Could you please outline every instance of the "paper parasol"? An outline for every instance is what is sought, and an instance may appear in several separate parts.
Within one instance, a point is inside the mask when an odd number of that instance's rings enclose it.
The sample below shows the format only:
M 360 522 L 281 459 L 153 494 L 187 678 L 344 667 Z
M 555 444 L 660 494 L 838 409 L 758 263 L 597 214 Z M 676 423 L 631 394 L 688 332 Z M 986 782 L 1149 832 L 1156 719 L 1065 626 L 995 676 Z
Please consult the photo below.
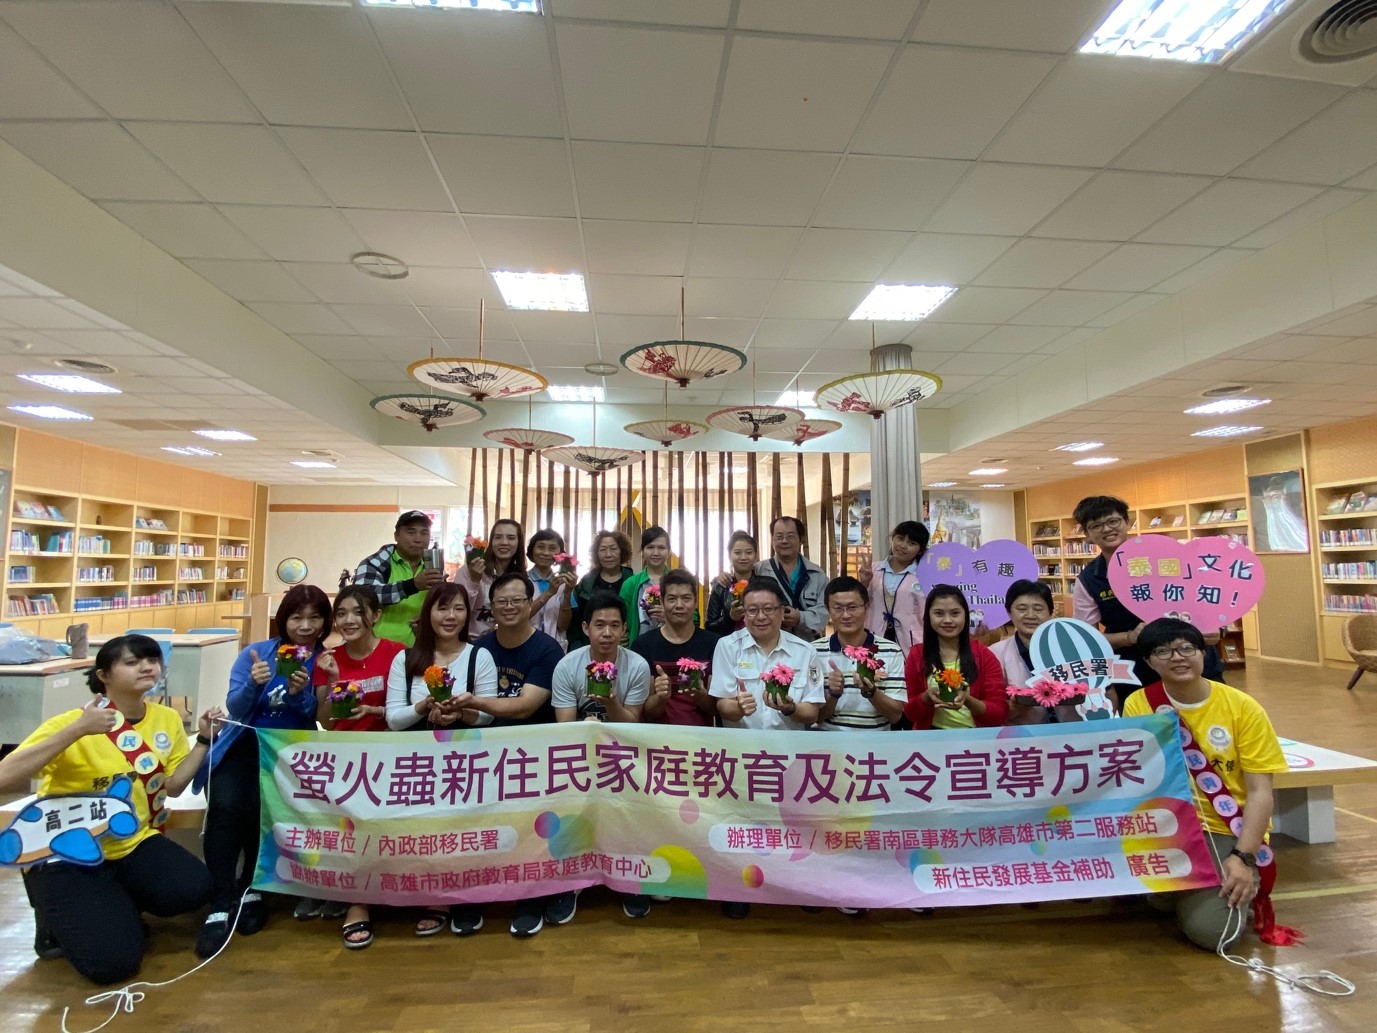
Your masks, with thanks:
M 644 456 L 640 450 L 610 448 L 606 447 L 570 445 L 547 450 L 542 454 L 546 459 L 562 465 L 576 467 L 596 476 L 609 471 L 635 463 Z
M 865 413 L 877 419 L 890 410 L 930 397 L 941 389 L 941 379 L 934 374 L 913 369 L 896 369 L 854 374 L 824 385 L 815 392 L 815 405 L 847 413 Z
M 538 451 L 571 444 L 575 439 L 571 436 L 557 432 L 544 430 L 519 428 L 505 428 L 483 432 L 485 438 L 498 444 L 528 452 Z
M 792 437 L 792 431 L 806 417 L 803 412 L 795 408 L 761 405 L 742 405 L 715 411 L 707 417 L 708 424 L 712 427 L 745 435 L 757 442 L 762 435 L 771 432 L 778 437 Z
M 412 363 L 408 368 L 409 374 L 423 385 L 452 394 L 471 397 L 478 402 L 490 397 L 515 398 L 543 390 L 549 385 L 545 378 L 524 367 L 474 357 L 433 357 Z
M 629 371 L 675 383 L 681 388 L 686 388 L 693 381 L 718 377 L 740 370 L 746 363 L 746 356 L 735 348 L 708 342 L 681 340 L 669 340 L 650 343 L 630 350 L 621 356 L 620 363 Z
M 791 428 L 766 430 L 766 437 L 792 441 L 796 446 L 839 430 L 844 424 L 834 420 L 806 418 Z
M 658 442 L 664 447 L 669 448 L 674 442 L 681 441 L 706 433 L 709 429 L 705 424 L 684 420 L 663 419 L 633 423 L 624 427 L 625 431 L 650 440 Z
M 460 425 L 476 421 L 486 416 L 485 410 L 468 400 L 456 397 L 439 397 L 419 393 L 409 394 L 404 393 L 375 397 L 369 404 L 379 412 L 401 420 L 420 424 L 428 431 L 433 431 L 436 427 Z

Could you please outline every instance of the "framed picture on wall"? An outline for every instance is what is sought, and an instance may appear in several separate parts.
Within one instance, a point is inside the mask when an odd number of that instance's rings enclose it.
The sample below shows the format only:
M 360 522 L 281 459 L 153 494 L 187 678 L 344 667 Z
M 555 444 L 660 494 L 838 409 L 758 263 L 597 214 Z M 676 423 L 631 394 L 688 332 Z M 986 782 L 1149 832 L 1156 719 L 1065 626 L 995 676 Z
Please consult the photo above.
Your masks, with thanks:
M 1248 476 L 1253 547 L 1257 553 L 1306 553 L 1310 551 L 1309 535 L 1305 504 L 1302 471 L 1295 470 Z

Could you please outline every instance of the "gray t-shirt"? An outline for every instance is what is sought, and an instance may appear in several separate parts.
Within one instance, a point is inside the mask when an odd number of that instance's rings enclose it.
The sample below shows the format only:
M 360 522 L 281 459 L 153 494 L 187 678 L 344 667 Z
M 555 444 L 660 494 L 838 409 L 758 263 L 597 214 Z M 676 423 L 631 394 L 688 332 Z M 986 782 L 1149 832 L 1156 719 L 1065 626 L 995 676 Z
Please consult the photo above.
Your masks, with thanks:
M 579 707 L 587 697 L 587 666 L 591 662 L 589 646 L 584 646 L 565 656 L 555 668 L 552 687 L 552 705 L 556 708 Z M 617 700 L 624 706 L 642 705 L 648 697 L 651 680 L 649 665 L 642 657 L 619 645 L 615 662 L 617 673 L 613 688 Z

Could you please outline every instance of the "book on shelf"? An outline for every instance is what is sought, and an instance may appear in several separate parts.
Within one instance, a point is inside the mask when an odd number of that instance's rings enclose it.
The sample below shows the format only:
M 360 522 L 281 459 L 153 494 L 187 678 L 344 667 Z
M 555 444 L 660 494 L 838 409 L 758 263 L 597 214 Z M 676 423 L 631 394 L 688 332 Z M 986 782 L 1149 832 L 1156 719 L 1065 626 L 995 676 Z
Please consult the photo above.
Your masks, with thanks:
M 46 506 L 47 518 L 55 522 L 67 522 L 60 508 L 54 505 Z
M 1346 497 L 1342 496 L 1337 496 L 1329 500 L 1324 511 L 1326 515 L 1334 515 L 1344 512 L 1347 501 Z
M 1363 509 L 1364 512 L 1370 512 L 1377 511 L 1377 495 L 1369 495 L 1364 504 Z
M 1152 518 L 1149 523 L 1149 528 L 1156 528 L 1161 526 L 1164 518 L 1159 515 Z
M 1172 528 L 1178 528 L 1184 525 L 1185 521 L 1185 517 L 1183 514 L 1179 514 L 1173 518 Z
M 1345 506 L 1344 512 L 1361 512 L 1364 510 L 1368 496 L 1364 491 L 1359 490 L 1352 493 L 1349 497 Z

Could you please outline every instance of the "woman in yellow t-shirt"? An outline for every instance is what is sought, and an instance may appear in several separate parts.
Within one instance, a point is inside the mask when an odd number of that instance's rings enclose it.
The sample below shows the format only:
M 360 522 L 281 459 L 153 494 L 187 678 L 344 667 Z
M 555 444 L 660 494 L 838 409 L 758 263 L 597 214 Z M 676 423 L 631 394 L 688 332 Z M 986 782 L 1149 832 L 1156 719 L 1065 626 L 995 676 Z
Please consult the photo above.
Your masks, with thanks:
M 111 640 L 100 648 L 89 676 L 90 689 L 100 696 L 84 709 L 72 710 L 48 719 L 0 764 L 0 790 L 25 791 L 36 777 L 39 797 L 69 797 L 50 819 L 76 828 L 110 810 L 110 804 L 126 798 L 132 806 L 138 827 L 128 836 L 109 834 L 98 840 L 102 857 L 93 866 L 50 856 L 24 871 L 24 883 L 35 912 L 35 948 L 42 957 L 65 956 L 79 973 L 97 984 L 123 983 L 138 973 L 146 944 L 141 912 L 167 917 L 200 909 L 210 894 L 211 881 L 203 862 L 159 833 L 166 816 L 166 799 L 181 794 L 206 753 L 216 722 L 225 715 L 216 707 L 200 717 L 196 746 L 189 748 L 179 714 L 170 708 L 144 699 L 163 674 L 160 644 L 144 635 L 124 635 Z M 130 780 L 130 791 L 124 798 L 107 792 L 122 777 Z M 85 811 L 71 816 L 78 800 Z

